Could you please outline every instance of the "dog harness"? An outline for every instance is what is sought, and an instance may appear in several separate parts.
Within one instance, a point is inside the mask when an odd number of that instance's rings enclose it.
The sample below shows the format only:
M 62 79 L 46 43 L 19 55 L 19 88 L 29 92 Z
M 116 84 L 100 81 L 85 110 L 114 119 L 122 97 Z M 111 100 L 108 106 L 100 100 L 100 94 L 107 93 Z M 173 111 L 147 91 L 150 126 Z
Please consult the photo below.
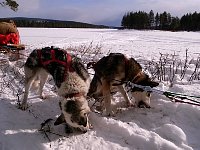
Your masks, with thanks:
M 65 68 L 64 79 L 65 81 L 66 75 L 67 72 L 72 72 L 76 71 L 72 68 L 72 56 L 70 54 L 63 50 L 58 48 L 50 47 L 45 47 L 47 48 L 39 49 L 37 50 L 37 54 L 40 62 L 44 68 L 51 63 L 53 63 L 55 62 L 60 64 L 64 66 Z M 65 98 L 69 98 L 76 97 L 84 96 L 84 93 L 80 93 L 82 92 L 78 93 L 73 93 L 67 94 L 66 93 Z
M 72 63 L 72 58 L 70 54 L 63 50 L 58 48 L 50 47 L 45 47 L 47 48 L 38 49 L 37 52 L 40 63 L 45 67 L 46 66 L 53 62 L 56 62 L 64 66 L 65 67 L 65 71 L 74 72 L 74 70 L 71 65 Z M 56 53 L 57 51 L 61 51 L 64 56 L 60 57 L 61 58 L 57 57 L 56 58 Z M 45 55 L 49 55 L 50 53 L 50 56 L 43 56 Z M 50 58 L 45 58 L 48 57 Z

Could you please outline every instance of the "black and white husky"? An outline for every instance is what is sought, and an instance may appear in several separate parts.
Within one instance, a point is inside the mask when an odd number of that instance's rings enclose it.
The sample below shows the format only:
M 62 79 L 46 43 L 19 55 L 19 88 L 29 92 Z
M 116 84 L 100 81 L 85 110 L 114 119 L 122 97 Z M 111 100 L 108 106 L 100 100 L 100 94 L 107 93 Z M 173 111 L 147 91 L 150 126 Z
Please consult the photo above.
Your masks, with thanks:
M 90 77 L 88 73 L 80 59 L 73 55 L 68 54 L 67 52 L 61 49 L 57 48 L 49 47 L 45 47 L 47 48 L 33 50 L 29 56 L 26 62 L 24 67 L 25 75 L 25 89 L 24 98 L 21 104 L 20 108 L 23 110 L 27 109 L 28 105 L 27 104 L 28 94 L 31 86 L 34 81 L 39 77 L 40 82 L 39 87 L 39 94 L 41 98 L 44 98 L 42 94 L 43 87 L 48 77 L 48 74 L 52 75 L 53 79 L 58 90 L 58 94 L 61 98 L 60 105 L 61 111 L 61 115 L 57 119 L 54 124 L 57 125 L 62 123 L 66 123 L 71 127 L 78 128 L 85 132 L 91 127 L 88 121 L 88 114 L 90 111 L 86 97 L 89 89 L 90 83 Z

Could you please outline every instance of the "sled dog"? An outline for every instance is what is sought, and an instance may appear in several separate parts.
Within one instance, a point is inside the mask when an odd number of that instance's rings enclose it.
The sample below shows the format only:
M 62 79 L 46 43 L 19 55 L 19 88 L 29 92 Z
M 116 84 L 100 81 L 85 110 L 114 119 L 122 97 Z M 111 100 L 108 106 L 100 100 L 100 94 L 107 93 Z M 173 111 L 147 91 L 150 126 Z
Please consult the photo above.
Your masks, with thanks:
M 89 63 L 87 67 L 90 68 L 90 67 L 94 69 L 95 73 L 90 85 L 90 88 L 88 94 L 89 97 L 97 98 L 100 96 L 104 97 L 103 98 L 103 103 L 101 103 L 101 108 L 106 110 L 106 115 L 112 115 L 113 113 L 111 109 L 111 95 L 113 88 L 117 87 L 118 91 L 122 94 L 128 106 L 133 105 L 129 98 L 127 93 L 124 88 L 122 84 L 126 82 L 126 81 L 130 81 L 136 84 L 153 87 L 158 86 L 158 83 L 151 80 L 148 75 L 143 72 L 141 66 L 136 60 L 132 58 L 128 58 L 124 55 L 120 53 L 112 53 L 102 58 L 97 62 L 95 63 L 93 62 Z M 131 93 L 135 100 L 135 101 L 134 105 L 140 107 L 145 107 L 150 108 L 150 93 L 138 88 L 135 87 L 131 89 Z
M 23 100 L 20 107 L 23 110 L 27 109 L 27 100 L 29 91 L 32 84 L 39 76 L 40 83 L 39 86 L 39 94 L 41 98 L 45 98 L 42 93 L 44 85 L 48 77 L 48 74 L 52 75 L 54 81 L 57 88 L 57 92 L 61 99 L 59 103 L 61 110 L 61 115 L 57 119 L 54 124 L 57 125 L 64 123 L 71 127 L 78 128 L 85 132 L 89 129 L 88 114 L 90 111 L 86 97 L 89 89 L 90 83 L 90 77 L 86 69 L 80 59 L 73 55 L 71 55 L 62 49 L 51 47 L 48 47 L 40 49 L 36 49 L 32 51 L 27 60 L 24 67 L 25 75 L 25 91 Z

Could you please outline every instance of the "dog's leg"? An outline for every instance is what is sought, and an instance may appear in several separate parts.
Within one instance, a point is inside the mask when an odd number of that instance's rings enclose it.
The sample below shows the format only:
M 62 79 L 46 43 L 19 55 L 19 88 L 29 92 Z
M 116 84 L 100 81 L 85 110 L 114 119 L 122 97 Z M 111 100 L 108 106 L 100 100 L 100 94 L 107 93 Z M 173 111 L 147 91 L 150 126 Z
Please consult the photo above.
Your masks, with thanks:
M 110 87 L 111 87 L 109 82 L 108 82 L 105 80 L 103 80 L 102 83 L 102 88 L 104 100 L 104 103 L 106 111 L 106 115 L 110 116 L 111 114 L 112 116 L 111 104 L 111 100 Z
M 26 110 L 28 106 L 27 103 L 28 96 L 30 88 L 33 82 L 36 77 L 36 72 L 35 72 L 30 69 L 25 67 L 25 88 L 24 97 L 20 107 L 22 110 Z
M 124 85 L 120 85 L 116 87 L 118 88 L 118 89 L 126 101 L 127 107 L 133 106 L 132 102 L 130 100 L 128 95 L 123 86 Z
M 40 75 L 39 76 L 40 82 L 39 91 L 39 95 L 41 99 L 45 99 L 45 95 L 43 95 L 43 89 L 44 85 L 46 82 L 48 78 L 48 73 L 44 70 L 43 70 L 39 73 Z

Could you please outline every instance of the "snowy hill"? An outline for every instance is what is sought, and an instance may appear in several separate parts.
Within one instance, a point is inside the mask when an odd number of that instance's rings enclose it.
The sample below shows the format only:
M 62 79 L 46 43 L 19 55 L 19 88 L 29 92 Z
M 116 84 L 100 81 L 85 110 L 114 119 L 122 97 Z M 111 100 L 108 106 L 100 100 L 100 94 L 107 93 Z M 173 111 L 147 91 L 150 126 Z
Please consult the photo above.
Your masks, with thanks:
M 180 58 L 184 60 L 186 48 L 188 50 L 189 60 L 197 58 L 200 52 L 200 34 L 193 32 L 174 32 L 152 31 L 121 30 L 107 29 L 61 29 L 19 28 L 22 43 L 26 45 L 25 58 L 17 62 L 9 62 L 5 56 L 1 54 L 0 58 L 6 60 L 5 64 L 0 66 L 0 96 L 0 118 L 1 122 L 0 127 L 0 150 L 68 150 L 103 150 L 107 149 L 112 150 L 120 149 L 141 150 L 200 150 L 200 107 L 188 104 L 176 103 L 172 102 L 163 95 L 153 93 L 151 100 L 151 109 L 129 108 L 124 108 L 113 117 L 106 117 L 93 112 L 89 115 L 93 128 L 85 134 L 78 133 L 66 134 L 64 125 L 55 126 L 51 125 L 51 133 L 44 133 L 39 131 L 41 123 L 50 118 L 54 121 L 60 113 L 58 102 L 59 98 L 54 91 L 53 83 L 50 79 L 46 85 L 44 91 L 49 97 L 45 100 L 41 100 L 36 93 L 32 91 L 28 101 L 30 106 L 26 112 L 16 108 L 19 99 L 21 101 L 23 88 L 23 64 L 28 54 L 34 49 L 49 46 L 54 46 L 64 48 L 72 47 L 70 48 L 80 47 L 86 45 L 100 45 L 101 52 L 91 57 L 87 55 L 82 57 L 83 61 L 87 62 L 92 58 L 99 59 L 110 52 L 120 52 L 125 54 L 129 57 L 134 57 L 144 68 L 144 62 L 152 60 L 159 60 L 160 53 L 167 54 L 172 54 L 176 53 Z M 162 82 L 157 89 L 162 90 L 167 90 L 192 95 L 200 95 L 200 80 L 188 81 L 195 66 L 192 62 L 183 80 L 177 75 L 175 79 L 173 87 L 169 87 L 169 82 Z M 124 101 L 120 94 L 115 94 L 115 101 Z M 19 92 L 19 98 L 15 95 Z M 77 51 L 70 51 L 74 53 Z M 195 100 L 200 101 L 200 99 Z

